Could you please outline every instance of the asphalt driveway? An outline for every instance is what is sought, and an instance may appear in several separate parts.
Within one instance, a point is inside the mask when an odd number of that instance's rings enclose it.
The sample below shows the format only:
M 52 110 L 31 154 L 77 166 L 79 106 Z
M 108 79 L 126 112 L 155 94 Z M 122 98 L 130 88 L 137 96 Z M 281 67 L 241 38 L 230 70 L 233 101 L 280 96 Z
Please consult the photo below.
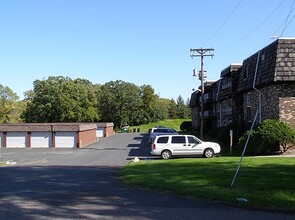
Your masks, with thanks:
M 17 164 L 0 168 L 0 219 L 294 219 L 294 215 L 279 213 L 247 210 L 196 199 L 189 199 L 131 188 L 120 183 L 117 179 L 121 167 L 136 156 L 142 159 L 152 159 L 149 155 L 148 139 L 140 133 L 132 133 L 130 134 L 117 134 L 108 138 L 102 138 L 96 143 L 82 149 L 0 149 L 1 156 L 0 161 L 10 161 Z

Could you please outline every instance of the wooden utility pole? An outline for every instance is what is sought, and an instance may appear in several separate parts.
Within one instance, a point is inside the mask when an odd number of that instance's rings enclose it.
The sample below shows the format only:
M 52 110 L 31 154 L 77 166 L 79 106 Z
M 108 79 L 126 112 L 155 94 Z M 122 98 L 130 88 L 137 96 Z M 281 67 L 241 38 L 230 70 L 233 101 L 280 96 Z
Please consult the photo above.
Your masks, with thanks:
M 192 58 L 197 57 L 201 57 L 201 70 L 199 76 L 200 81 L 201 79 L 201 121 L 200 134 L 200 138 L 203 139 L 203 133 L 204 115 L 204 80 L 206 77 L 204 74 L 204 57 L 207 56 L 211 56 L 213 59 L 214 53 L 213 55 L 214 50 L 213 48 L 207 49 L 202 48 L 198 49 L 190 49 L 191 57 Z

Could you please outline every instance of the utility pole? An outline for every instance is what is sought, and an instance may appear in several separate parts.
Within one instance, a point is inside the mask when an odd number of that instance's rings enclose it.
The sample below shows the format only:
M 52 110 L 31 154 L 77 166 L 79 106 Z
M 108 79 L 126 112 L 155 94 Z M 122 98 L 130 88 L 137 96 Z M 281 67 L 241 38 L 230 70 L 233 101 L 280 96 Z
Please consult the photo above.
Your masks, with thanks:
M 214 53 L 213 55 L 214 50 L 213 48 L 207 49 L 202 48 L 198 49 L 191 49 L 190 48 L 191 58 L 197 57 L 201 57 L 201 70 L 199 76 L 199 80 L 201 80 L 201 121 L 200 134 L 200 138 L 203 139 L 203 133 L 204 115 L 204 80 L 206 77 L 204 74 L 204 57 L 207 56 L 211 56 L 213 59 Z

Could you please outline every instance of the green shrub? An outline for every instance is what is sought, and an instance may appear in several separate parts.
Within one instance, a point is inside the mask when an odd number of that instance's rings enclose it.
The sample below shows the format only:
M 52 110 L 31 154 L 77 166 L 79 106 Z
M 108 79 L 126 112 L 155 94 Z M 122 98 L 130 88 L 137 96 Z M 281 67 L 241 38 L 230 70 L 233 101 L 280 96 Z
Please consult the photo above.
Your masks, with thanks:
M 287 151 L 291 146 L 295 144 L 295 130 L 286 123 L 276 120 L 271 119 L 267 119 L 260 125 L 252 131 L 248 144 L 247 149 L 247 154 L 254 155 L 270 154 L 279 151 L 282 153 Z M 248 130 L 239 140 L 239 145 L 244 147 L 249 133 Z
M 229 129 L 226 125 L 226 127 L 222 127 L 216 128 L 210 130 L 207 135 L 208 139 L 212 139 L 217 141 L 217 142 L 221 144 L 226 145 L 228 146 L 229 144 L 229 139 L 230 141 L 229 134 Z
M 192 122 L 190 121 L 185 121 L 181 123 L 180 128 L 181 131 L 192 131 Z

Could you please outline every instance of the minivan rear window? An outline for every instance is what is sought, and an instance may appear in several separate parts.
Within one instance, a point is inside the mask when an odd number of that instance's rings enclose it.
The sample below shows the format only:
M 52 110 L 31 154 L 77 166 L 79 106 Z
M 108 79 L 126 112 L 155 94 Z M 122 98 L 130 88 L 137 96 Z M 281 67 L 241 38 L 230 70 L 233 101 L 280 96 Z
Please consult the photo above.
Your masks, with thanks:
M 185 136 L 173 136 L 172 139 L 171 143 L 175 144 L 182 143 L 186 143 Z
M 167 143 L 168 141 L 168 137 L 159 137 L 157 143 Z

